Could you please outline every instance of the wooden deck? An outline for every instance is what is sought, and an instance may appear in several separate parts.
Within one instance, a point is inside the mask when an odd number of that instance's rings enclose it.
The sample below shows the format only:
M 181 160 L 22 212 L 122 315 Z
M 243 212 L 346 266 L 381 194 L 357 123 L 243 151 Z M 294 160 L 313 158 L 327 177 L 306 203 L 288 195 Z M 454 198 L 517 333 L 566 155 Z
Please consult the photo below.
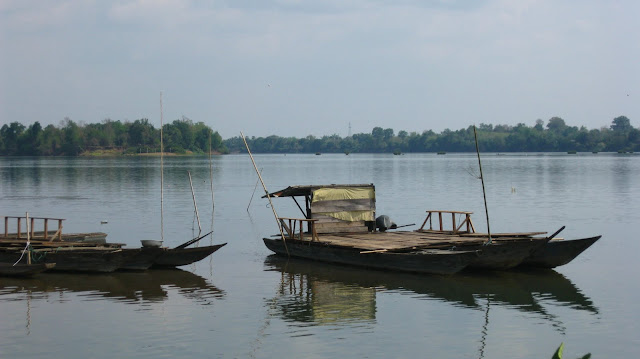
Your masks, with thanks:
M 431 233 L 427 232 L 405 231 L 398 231 L 392 232 L 388 231 L 386 232 L 352 233 L 334 234 L 319 234 L 316 241 L 332 245 L 357 249 L 364 251 L 396 251 L 400 252 L 416 249 L 445 249 L 455 247 L 476 246 L 484 244 L 488 240 L 488 236 L 476 233 L 472 236 L 461 234 Z M 499 234 L 495 237 L 492 235 L 493 242 L 523 241 L 540 240 L 544 237 L 534 237 L 537 235 L 544 234 L 546 232 L 531 232 L 527 233 Z M 302 241 L 311 241 L 312 237 L 307 232 L 303 237 Z M 293 240 L 301 241 L 298 234 Z

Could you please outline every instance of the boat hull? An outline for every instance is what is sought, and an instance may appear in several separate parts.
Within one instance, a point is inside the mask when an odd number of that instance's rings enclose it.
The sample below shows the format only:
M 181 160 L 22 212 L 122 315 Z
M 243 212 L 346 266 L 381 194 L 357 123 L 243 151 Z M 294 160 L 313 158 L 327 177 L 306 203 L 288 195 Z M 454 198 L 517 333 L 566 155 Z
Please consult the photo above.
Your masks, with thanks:
M 54 271 L 83 272 L 98 272 L 105 273 L 112 272 L 121 267 L 125 260 L 125 255 L 123 251 L 119 249 L 101 248 L 57 248 L 59 249 L 35 250 L 32 253 L 32 263 L 56 263 L 55 267 L 50 270 Z M 17 262 L 21 256 L 21 251 L 9 250 L 0 250 L 0 262 Z M 27 258 L 25 254 L 22 258 L 20 263 L 26 263 Z
M 545 245 L 545 239 L 540 239 L 533 241 L 524 241 L 496 242 L 482 246 L 472 247 L 472 249 L 481 251 L 480 255 L 468 265 L 468 269 L 493 270 L 507 270 L 515 267 L 519 265 L 535 251 Z M 462 249 L 466 249 L 463 245 Z
M 13 277 L 28 277 L 45 271 L 51 269 L 55 267 L 55 263 L 49 263 L 27 264 L 20 263 L 16 264 L 10 263 L 0 263 L 0 276 Z
M 475 251 L 422 250 L 406 253 L 383 252 L 377 251 L 362 251 L 358 249 L 335 246 L 320 242 L 310 242 L 286 241 L 286 247 L 281 239 L 262 238 L 266 247 L 277 254 L 284 255 L 326 262 L 345 264 L 377 269 L 433 274 L 439 274 L 448 275 L 456 273 L 463 269 L 479 255 Z
M 153 268 L 174 267 L 191 264 L 201 260 L 207 257 L 225 245 L 226 243 L 222 244 L 207 246 L 175 249 L 171 248 L 162 248 L 163 251 L 161 255 L 157 257 L 152 266 Z
M 125 255 L 125 260 L 119 270 L 144 270 L 149 269 L 164 252 L 163 248 L 145 247 L 140 248 L 130 249 L 122 249 Z
M 520 264 L 521 267 L 554 268 L 569 263 L 598 240 L 601 236 L 580 239 L 564 240 L 554 240 L 550 241 L 544 246 L 536 250 Z

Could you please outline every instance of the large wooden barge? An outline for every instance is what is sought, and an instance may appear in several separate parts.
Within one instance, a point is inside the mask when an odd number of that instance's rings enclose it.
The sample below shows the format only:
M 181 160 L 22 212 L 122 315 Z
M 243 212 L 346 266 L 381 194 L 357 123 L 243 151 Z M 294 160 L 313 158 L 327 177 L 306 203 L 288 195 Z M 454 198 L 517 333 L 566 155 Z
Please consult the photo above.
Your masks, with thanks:
M 555 235 L 546 236 L 547 232 L 497 233 L 490 235 L 476 232 L 471 219 L 472 212 L 440 210 L 428 210 L 426 218 L 419 229 L 412 231 L 397 230 L 398 226 L 375 214 L 375 186 L 371 184 L 341 185 L 319 185 L 291 186 L 267 195 L 274 198 L 289 197 L 293 199 L 303 216 L 299 218 L 277 216 L 281 234 L 262 239 L 268 248 L 278 254 L 316 260 L 375 268 L 439 274 L 451 274 L 464 269 L 483 269 L 502 270 L 524 265 L 534 265 L 548 268 L 567 263 L 580 253 L 575 250 L 569 251 L 563 249 L 576 246 L 557 246 L 561 239 L 554 239 Z M 582 250 L 597 240 L 599 236 L 586 240 L 562 241 L 562 243 L 583 243 Z M 546 260 L 552 253 L 555 260 Z M 304 198 L 302 206 L 298 198 Z M 451 220 L 445 224 L 449 215 Z

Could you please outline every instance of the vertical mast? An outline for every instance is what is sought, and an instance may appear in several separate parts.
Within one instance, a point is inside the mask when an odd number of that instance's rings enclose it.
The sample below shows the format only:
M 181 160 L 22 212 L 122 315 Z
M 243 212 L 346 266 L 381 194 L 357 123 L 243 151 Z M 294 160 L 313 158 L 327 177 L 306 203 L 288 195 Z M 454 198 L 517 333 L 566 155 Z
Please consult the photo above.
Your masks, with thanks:
M 160 183 L 161 189 L 161 197 L 160 201 L 161 209 L 161 241 L 164 241 L 163 220 L 163 187 L 164 189 L 163 182 L 163 150 L 164 152 L 163 145 L 163 118 L 162 95 L 162 91 L 160 94 L 160 121 L 161 125 L 160 130 L 160 145 L 161 155 L 160 159 L 161 171 L 161 179 Z
M 489 220 L 489 215 L 488 211 L 484 181 L 481 163 L 478 142 L 476 128 L 474 124 L 474 135 L 477 155 L 478 161 L 483 194 L 485 210 L 487 225 L 488 236 L 488 240 L 486 244 L 491 244 L 492 242 L 490 227 Z

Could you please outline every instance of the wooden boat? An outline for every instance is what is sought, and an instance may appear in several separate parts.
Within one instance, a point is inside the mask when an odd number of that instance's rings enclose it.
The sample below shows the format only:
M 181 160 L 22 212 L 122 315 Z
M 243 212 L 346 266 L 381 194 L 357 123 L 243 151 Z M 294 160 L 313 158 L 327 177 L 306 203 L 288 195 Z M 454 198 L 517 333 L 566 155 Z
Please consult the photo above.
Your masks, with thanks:
M 523 267 L 550 268 L 554 268 L 569 263 L 598 240 L 602 236 L 596 236 L 588 238 L 568 240 L 552 240 L 536 250 L 519 265 Z
M 442 274 L 446 275 L 457 273 L 478 257 L 478 252 L 474 251 L 429 250 L 425 249 L 408 252 L 368 251 L 361 251 L 357 249 L 320 242 L 308 242 L 292 240 L 286 240 L 286 249 L 281 238 L 274 239 L 263 238 L 266 247 L 277 254 L 321 261 L 379 269 L 431 274 Z
M 187 265 L 197 262 L 207 257 L 227 244 L 225 243 L 215 245 L 186 248 L 161 248 L 162 253 L 154 260 L 152 268 L 175 267 Z
M 451 257 L 452 252 L 474 252 L 476 256 L 470 256 L 464 268 L 503 270 L 518 266 L 526 259 L 533 259 L 534 252 L 543 257 L 549 256 L 541 248 L 559 232 L 545 238 L 546 232 L 497 233 L 490 235 L 476 232 L 470 217 L 472 212 L 456 211 L 430 210 L 421 227 L 415 231 L 386 231 L 397 226 L 380 227 L 386 221 L 375 221 L 375 187 L 371 184 L 349 185 L 334 185 L 294 186 L 269 194 L 270 197 L 292 197 L 303 214 L 303 218 L 276 217 L 282 231 L 279 239 L 264 238 L 265 245 L 275 253 L 325 261 L 368 266 L 372 266 L 366 255 L 375 254 L 381 262 L 405 261 L 414 262 L 410 265 L 390 264 L 381 264 L 379 268 L 386 269 L 399 266 L 403 270 L 417 271 L 414 258 L 417 253 Z M 295 197 L 305 197 L 305 208 L 301 207 Z M 436 271 L 455 273 L 458 269 L 454 266 L 449 270 L 440 268 Z M 444 217 L 451 216 L 450 227 L 445 229 Z M 464 218 L 460 223 L 456 223 L 458 217 Z M 430 269 L 422 272 L 434 272 Z
M 57 248 L 50 248 L 34 249 L 31 253 L 33 263 L 56 263 L 55 267 L 50 270 L 57 271 L 80 272 L 100 272 L 105 273 L 114 271 L 121 267 L 126 258 L 125 252 L 121 249 L 105 247 L 61 247 Z M 21 250 L 17 250 L 12 248 L 0 248 L 0 262 L 16 262 L 21 256 Z M 26 258 L 23 258 L 21 262 L 26 262 Z
M 46 271 L 55 267 L 55 263 L 42 263 L 30 264 L 20 263 L 16 264 L 10 263 L 0 263 L 0 276 L 11 277 L 28 277 Z

